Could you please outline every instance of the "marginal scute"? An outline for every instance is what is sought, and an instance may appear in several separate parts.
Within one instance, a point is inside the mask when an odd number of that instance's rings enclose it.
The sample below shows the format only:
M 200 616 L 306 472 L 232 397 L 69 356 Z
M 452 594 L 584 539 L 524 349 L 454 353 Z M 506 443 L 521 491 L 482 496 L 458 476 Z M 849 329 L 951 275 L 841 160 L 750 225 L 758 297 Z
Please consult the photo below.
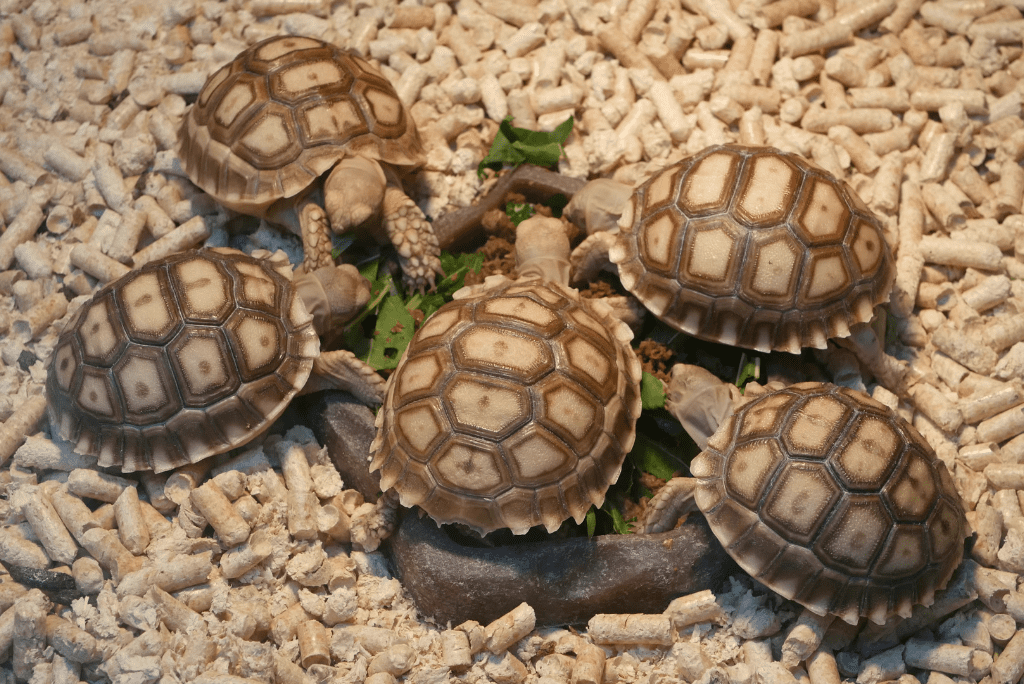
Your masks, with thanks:
M 907 615 L 913 603 L 930 604 L 936 591 L 944 587 L 963 556 L 963 541 L 970 531 L 954 484 L 945 467 L 913 428 L 887 407 L 854 390 L 817 383 L 804 383 L 769 393 L 739 407 L 709 440 L 707 449 L 690 463 L 695 482 L 694 503 L 704 512 L 716 536 L 742 567 L 768 586 L 820 615 L 831 613 L 852 624 L 864 617 L 881 624 L 896 614 Z
M 179 253 L 149 264 L 106 286 L 73 317 L 57 342 L 46 385 L 51 424 L 62 438 L 74 440 L 79 453 L 96 456 L 103 467 L 118 467 L 125 472 L 153 469 L 159 472 L 212 456 L 245 443 L 272 423 L 307 380 L 320 347 L 310 316 L 292 295 L 288 281 L 265 262 L 240 253 L 202 250 Z M 104 356 L 89 356 L 89 349 Z
M 622 285 L 671 327 L 703 339 L 767 351 L 797 352 L 806 345 L 823 349 L 829 337 L 847 336 L 851 325 L 870 321 L 874 306 L 887 300 L 895 275 L 894 261 L 879 221 L 844 183 L 796 155 L 771 148 L 722 144 L 667 167 L 642 184 L 628 203 L 619 222 L 620 234 L 608 256 L 618 268 Z
M 403 503 L 413 498 L 438 524 L 458 522 L 483 533 L 506 527 L 520 535 L 538 524 L 553 532 L 567 517 L 581 521 L 591 505 L 600 505 L 611 482 L 617 478 L 627 451 L 632 446 L 640 404 L 639 392 L 640 366 L 628 345 L 629 329 L 573 290 L 538 279 L 492 283 L 489 290 L 466 294 L 440 308 L 416 333 L 391 378 L 388 397 L 377 418 L 378 436 L 371 448 L 371 470 L 380 470 L 382 489 L 394 488 Z M 436 482 L 434 490 L 405 497 L 406 472 L 413 464 L 427 468 Z

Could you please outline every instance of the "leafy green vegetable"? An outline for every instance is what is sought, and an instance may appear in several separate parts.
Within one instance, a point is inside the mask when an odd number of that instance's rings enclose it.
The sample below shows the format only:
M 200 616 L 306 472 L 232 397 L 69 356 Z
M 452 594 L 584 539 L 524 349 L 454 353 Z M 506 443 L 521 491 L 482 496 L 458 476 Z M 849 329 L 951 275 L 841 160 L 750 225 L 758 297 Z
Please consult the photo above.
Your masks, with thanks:
M 399 297 L 388 297 L 383 302 L 377 320 L 369 354 L 366 360 L 368 364 L 376 370 L 392 369 L 396 367 L 405 349 L 411 340 L 415 330 L 414 318 Z
M 517 166 L 526 163 L 547 167 L 556 165 L 562 153 L 562 147 L 572 130 L 573 120 L 571 116 L 551 132 L 540 132 L 511 126 L 512 117 L 508 116 L 500 125 L 499 130 L 486 157 L 478 165 L 478 175 L 483 178 L 486 169 L 499 170 L 506 164 Z
M 425 294 L 413 293 L 406 295 L 400 293 L 390 273 L 381 273 L 379 260 L 364 264 L 359 270 L 370 282 L 370 301 L 361 313 L 347 325 L 343 334 L 344 346 L 377 370 L 387 370 L 395 368 L 415 332 L 416 324 L 413 312 L 420 312 L 423 320 L 453 298 L 452 294 L 463 286 L 466 273 L 479 271 L 483 263 L 483 254 L 450 254 L 442 251 L 441 257 L 443 276 L 439 276 L 435 292 Z M 377 316 L 372 335 L 367 337 L 363 322 L 370 316 Z
M 523 221 L 534 215 L 534 210 L 531 205 L 523 203 L 510 203 L 506 204 L 506 213 L 514 225 L 517 226 Z
M 641 384 L 641 393 L 642 409 L 645 410 L 663 408 L 665 404 L 665 397 L 664 386 L 661 380 L 645 371 L 642 375 Z
M 750 380 L 757 379 L 760 375 L 760 359 L 756 357 L 748 360 L 743 363 L 737 376 L 736 385 L 741 388 Z
M 588 511 L 585 518 L 585 522 L 588 538 L 592 538 L 596 531 L 597 519 L 596 512 L 596 508 L 592 506 Z
M 684 463 L 664 446 L 641 433 L 638 433 L 629 456 L 636 468 L 642 471 L 666 481 L 685 469 Z
M 627 521 L 624 517 L 621 511 L 616 506 L 607 511 L 611 517 L 614 530 L 619 534 L 633 534 L 632 523 L 636 522 L 636 517 L 632 518 Z

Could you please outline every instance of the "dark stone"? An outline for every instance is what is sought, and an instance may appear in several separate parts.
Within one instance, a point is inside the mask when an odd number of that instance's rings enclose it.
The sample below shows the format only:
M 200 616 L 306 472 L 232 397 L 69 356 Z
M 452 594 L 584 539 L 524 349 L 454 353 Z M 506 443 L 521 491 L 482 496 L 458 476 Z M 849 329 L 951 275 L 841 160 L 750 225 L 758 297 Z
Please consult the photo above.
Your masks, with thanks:
M 39 360 L 37 356 L 32 352 L 28 350 L 23 350 L 19 355 L 17 362 L 19 366 L 24 372 L 28 372 L 29 368 Z
M 546 537 L 539 541 L 526 541 L 508 534 L 509 540 L 502 546 L 482 547 L 437 526 L 432 520 L 413 511 L 404 511 L 398 530 L 383 546 L 405 588 L 409 591 L 421 613 L 440 623 L 458 624 L 469 619 L 486 624 L 526 601 L 535 609 L 538 625 L 583 624 L 596 613 L 661 613 L 673 598 L 705 589 L 716 589 L 738 569 L 700 515 L 692 515 L 678 529 L 662 534 L 560 538 Z M 367 407 L 343 392 L 317 393 L 293 403 L 331 457 L 347 487 L 356 489 L 372 502 L 379 494 L 379 474 L 368 472 L 369 445 L 375 435 L 374 416 Z
M 83 595 L 78 591 L 72 576 L 66 573 L 14 565 L 9 563 L 4 566 L 14 581 L 28 588 L 40 589 L 45 592 L 50 599 L 63 605 L 70 605 L 71 601 Z
M 525 601 L 535 609 L 538 626 L 584 624 L 597 613 L 660 613 L 675 598 L 706 589 L 715 590 L 739 569 L 712 534 L 703 516 L 691 515 L 684 524 L 671 532 L 651 535 L 607 535 L 591 538 L 579 537 L 530 542 L 492 548 L 482 548 L 460 543 L 428 518 L 406 511 L 395 535 L 384 543 L 404 587 L 410 592 L 420 612 L 442 625 L 449 622 L 453 625 L 472 619 L 485 625 Z
M 298 398 L 293 404 L 303 417 L 303 422 L 310 426 L 319 442 L 328 448 L 328 452 L 343 481 L 346 488 L 358 490 L 367 501 L 375 501 L 380 491 L 380 473 L 369 473 L 369 449 L 376 432 L 374 415 L 368 407 L 347 393 L 338 391 L 326 391 Z

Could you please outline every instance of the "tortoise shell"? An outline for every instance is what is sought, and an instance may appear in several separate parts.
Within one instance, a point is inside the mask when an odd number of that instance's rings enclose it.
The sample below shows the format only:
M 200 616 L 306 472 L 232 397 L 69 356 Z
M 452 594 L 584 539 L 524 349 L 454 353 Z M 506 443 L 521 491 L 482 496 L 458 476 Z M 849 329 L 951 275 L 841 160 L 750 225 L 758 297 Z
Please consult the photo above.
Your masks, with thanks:
M 698 482 L 693 496 L 719 540 L 744 570 L 775 591 L 799 602 L 818 615 L 834 614 L 853 624 L 863 615 L 880 624 L 894 614 L 909 616 L 913 603 L 931 605 L 935 590 L 943 588 L 963 556 L 963 540 L 968 533 L 964 511 L 949 473 L 917 431 L 888 408 L 860 392 L 823 383 L 803 383 L 758 397 L 735 412 L 710 439 L 706 448 L 690 465 Z
M 180 132 L 179 153 L 184 170 L 192 181 L 224 204 L 241 212 L 258 213 L 275 201 L 297 195 L 344 157 L 360 155 L 400 167 L 415 167 L 422 163 L 424 152 L 415 124 L 390 83 L 375 67 L 357 55 L 311 37 L 283 36 L 267 39 L 247 49 L 210 77 L 187 115 Z
M 608 486 L 617 479 L 626 453 L 632 448 L 640 405 L 640 365 L 628 343 L 632 336 L 628 328 L 571 289 L 552 282 L 530 279 L 509 282 L 479 294 L 445 304 L 418 330 L 390 380 L 387 396 L 377 419 L 378 434 L 371 448 L 371 470 L 381 470 L 381 490 L 395 489 L 403 506 L 421 506 L 437 523 L 464 523 L 482 534 L 505 527 L 520 535 L 539 523 L 554 532 L 569 516 L 581 523 L 591 504 L 601 505 Z
M 778 350 L 798 353 L 802 347 L 825 348 L 827 338 L 848 336 L 850 325 L 871 320 L 874 305 L 887 300 L 895 275 L 892 254 L 883 236 L 881 223 L 846 184 L 796 155 L 772 148 L 725 145 L 711 148 L 663 169 L 636 189 L 619 222 L 621 237 L 609 255 L 618 268 L 622 282 L 644 305 L 671 326 L 702 339 L 766 351 Z
M 151 469 L 159 472 L 212 456 L 246 443 L 269 427 L 307 380 L 320 347 L 311 316 L 285 276 L 273 269 L 273 263 L 236 252 L 204 250 L 180 253 L 136 269 L 99 290 L 72 318 L 56 343 L 46 383 L 50 423 L 61 438 L 75 442 L 77 452 L 97 457 L 101 467 L 118 466 L 125 472 Z

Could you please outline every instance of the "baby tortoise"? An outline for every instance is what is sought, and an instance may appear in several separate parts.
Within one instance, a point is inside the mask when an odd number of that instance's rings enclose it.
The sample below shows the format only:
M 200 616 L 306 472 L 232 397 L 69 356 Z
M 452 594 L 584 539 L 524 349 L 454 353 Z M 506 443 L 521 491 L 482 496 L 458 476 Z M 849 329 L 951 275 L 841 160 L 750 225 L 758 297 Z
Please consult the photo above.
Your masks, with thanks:
M 633 333 L 597 301 L 584 299 L 567 285 L 569 244 L 561 223 L 556 219 L 533 217 L 518 226 L 516 246 L 520 277 L 515 281 L 492 275 L 484 284 L 463 289 L 421 326 L 389 381 L 387 396 L 377 418 L 378 434 L 371 447 L 371 470 L 381 470 L 381 490 L 393 490 L 403 506 L 419 506 L 438 523 L 462 523 L 482 534 L 504 527 L 519 535 L 539 524 L 554 532 L 569 516 L 581 523 L 591 505 L 600 505 L 610 484 L 615 481 L 635 436 L 635 424 L 640 412 L 640 365 L 629 345 Z
M 426 157 L 414 122 L 393 88 L 380 71 L 354 53 L 308 37 L 283 36 L 267 39 L 249 48 L 211 76 L 184 119 L 180 132 L 179 153 L 183 168 L 192 181 L 228 208 L 287 226 L 303 239 L 306 272 L 332 264 L 330 230 L 340 234 L 382 212 L 385 235 L 396 248 L 408 288 L 415 289 L 433 288 L 435 274 L 441 272 L 438 243 L 422 212 L 402 190 L 397 175 L 421 165 Z
M 595 180 L 574 196 L 566 212 L 576 224 L 585 224 L 590 235 L 573 254 L 574 275 L 581 281 L 591 277 L 600 266 L 603 253 L 617 266 L 621 283 L 656 315 L 672 327 L 702 339 L 759 350 L 798 353 L 802 347 L 825 348 L 827 338 L 848 336 L 852 325 L 872 319 L 874 305 L 887 301 L 896 271 L 880 222 L 846 184 L 798 156 L 768 147 L 714 146 L 661 170 L 633 191 L 609 180 Z
M 854 625 L 863 616 L 881 625 L 894 615 L 909 617 L 914 604 L 929 605 L 963 559 L 963 540 L 970 533 L 962 504 L 948 471 L 914 427 L 885 406 L 859 391 L 811 381 L 763 394 L 738 407 L 727 386 L 702 368 L 680 364 L 673 368 L 667 406 L 704 450 L 691 463 L 692 478 L 674 478 L 649 502 L 643 531 L 656 532 L 671 528 L 681 514 L 698 507 L 724 547 L 743 569 L 777 593 L 800 603 L 817 615 L 833 614 Z
M 104 287 L 73 316 L 59 338 L 49 367 L 46 387 L 50 424 L 61 438 L 74 442 L 77 452 L 98 457 L 100 467 L 116 466 L 124 472 L 143 470 L 164 471 L 244 445 L 268 428 L 300 390 L 345 389 L 367 402 L 381 402 L 385 381 L 345 349 L 321 353 L 318 335 L 351 319 L 369 300 L 369 284 L 351 264 L 326 268 L 291 279 L 291 267 L 285 259 L 252 257 L 231 249 L 187 251 L 143 266 Z

